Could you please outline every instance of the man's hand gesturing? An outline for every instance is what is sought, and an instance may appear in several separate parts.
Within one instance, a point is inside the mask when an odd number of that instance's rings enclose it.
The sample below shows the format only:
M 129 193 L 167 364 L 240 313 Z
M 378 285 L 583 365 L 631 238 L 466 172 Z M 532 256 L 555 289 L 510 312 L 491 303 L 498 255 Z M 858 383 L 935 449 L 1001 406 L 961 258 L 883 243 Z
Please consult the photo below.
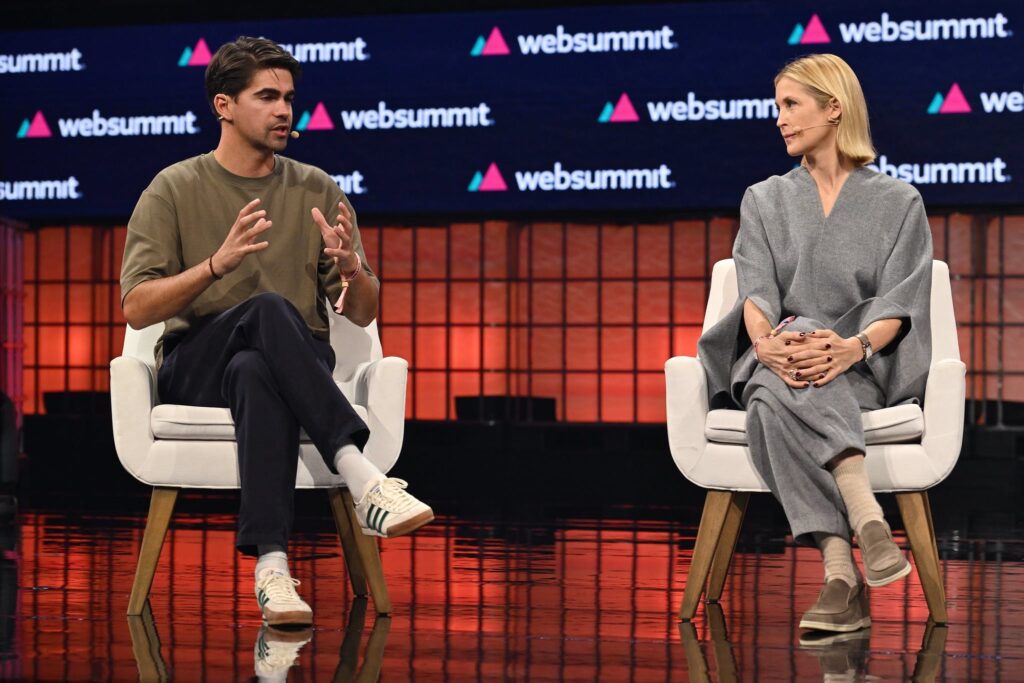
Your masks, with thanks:
M 341 274 L 348 274 L 355 270 L 358 264 L 357 257 L 352 248 L 352 236 L 353 228 L 351 214 L 344 202 L 338 202 L 339 213 L 334 226 L 329 225 L 321 211 L 314 207 L 311 211 L 312 216 L 322 235 L 325 246 L 324 253 L 333 258 Z
M 236 269 L 248 254 L 266 249 L 270 245 L 267 241 L 256 242 L 259 236 L 271 227 L 272 221 L 266 219 L 266 210 L 256 210 L 261 200 L 257 198 L 253 200 L 241 209 L 225 240 L 212 257 L 211 264 L 216 275 L 220 277 Z

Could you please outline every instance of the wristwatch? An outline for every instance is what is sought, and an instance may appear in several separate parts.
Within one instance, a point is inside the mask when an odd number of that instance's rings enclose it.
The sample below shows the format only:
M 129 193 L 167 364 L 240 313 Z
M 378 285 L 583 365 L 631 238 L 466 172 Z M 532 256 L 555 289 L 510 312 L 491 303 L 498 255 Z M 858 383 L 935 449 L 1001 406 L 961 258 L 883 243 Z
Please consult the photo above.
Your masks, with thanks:
M 868 360 L 873 354 L 871 343 L 867 335 L 863 332 L 856 334 L 856 338 L 860 341 L 864 355 L 863 360 Z

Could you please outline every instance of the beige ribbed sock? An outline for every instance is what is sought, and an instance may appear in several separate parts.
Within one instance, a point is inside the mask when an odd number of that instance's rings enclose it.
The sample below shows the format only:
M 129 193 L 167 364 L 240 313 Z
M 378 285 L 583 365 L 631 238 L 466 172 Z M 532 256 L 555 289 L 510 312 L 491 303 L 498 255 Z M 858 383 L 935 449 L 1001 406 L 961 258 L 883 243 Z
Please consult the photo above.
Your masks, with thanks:
M 853 560 L 850 542 L 839 536 L 830 534 L 814 533 L 813 536 L 818 547 L 821 551 L 824 564 L 826 582 L 836 578 L 842 580 L 852 587 L 858 583 L 859 573 Z
M 873 520 L 884 521 L 882 510 L 873 493 L 864 463 L 864 455 L 855 455 L 844 458 L 832 471 L 841 495 L 847 509 L 848 520 L 852 529 L 858 534 L 865 523 Z

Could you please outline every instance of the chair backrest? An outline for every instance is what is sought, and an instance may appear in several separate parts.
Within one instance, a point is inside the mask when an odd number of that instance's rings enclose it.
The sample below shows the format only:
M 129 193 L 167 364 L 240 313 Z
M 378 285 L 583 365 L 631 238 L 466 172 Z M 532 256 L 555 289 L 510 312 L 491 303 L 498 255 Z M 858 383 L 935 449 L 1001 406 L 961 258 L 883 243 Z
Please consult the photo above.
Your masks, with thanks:
M 359 365 L 383 357 L 376 320 L 364 328 L 354 324 L 346 318 L 333 312 L 333 308 L 328 305 L 330 329 L 330 341 L 337 358 L 333 375 L 336 381 L 344 382 L 350 379 Z M 127 327 L 122 354 L 140 359 L 151 367 L 155 366 L 154 349 L 164 329 L 164 323 L 158 323 L 139 330 Z
M 932 363 L 945 358 L 960 360 L 960 355 L 948 267 L 945 262 L 934 260 L 932 271 L 931 307 Z M 708 302 L 705 314 L 703 329 L 706 331 L 724 317 L 733 307 L 739 295 L 735 263 L 733 259 L 726 259 L 716 263 L 713 269 Z

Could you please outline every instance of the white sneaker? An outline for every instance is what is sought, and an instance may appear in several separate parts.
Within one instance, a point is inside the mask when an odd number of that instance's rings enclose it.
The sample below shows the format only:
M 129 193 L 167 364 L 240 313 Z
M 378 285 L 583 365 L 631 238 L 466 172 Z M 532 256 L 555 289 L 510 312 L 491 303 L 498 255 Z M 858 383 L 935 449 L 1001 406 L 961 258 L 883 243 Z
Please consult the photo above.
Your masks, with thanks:
M 374 485 L 356 504 L 357 516 L 364 535 L 379 536 L 388 538 L 408 534 L 433 520 L 434 516 L 431 508 L 405 491 L 408 485 L 405 480 L 394 478 L 386 478 Z
M 309 605 L 299 597 L 295 590 L 295 586 L 300 585 L 299 581 L 272 568 L 265 568 L 257 575 L 255 593 L 266 623 L 272 626 L 290 625 L 295 626 L 307 626 L 312 624 L 312 611 Z
M 301 630 L 284 631 L 265 625 L 260 629 L 254 649 L 254 667 L 256 675 L 263 681 L 286 681 L 288 669 L 294 665 L 303 646 L 311 640 L 312 634 L 312 628 L 305 628 Z

